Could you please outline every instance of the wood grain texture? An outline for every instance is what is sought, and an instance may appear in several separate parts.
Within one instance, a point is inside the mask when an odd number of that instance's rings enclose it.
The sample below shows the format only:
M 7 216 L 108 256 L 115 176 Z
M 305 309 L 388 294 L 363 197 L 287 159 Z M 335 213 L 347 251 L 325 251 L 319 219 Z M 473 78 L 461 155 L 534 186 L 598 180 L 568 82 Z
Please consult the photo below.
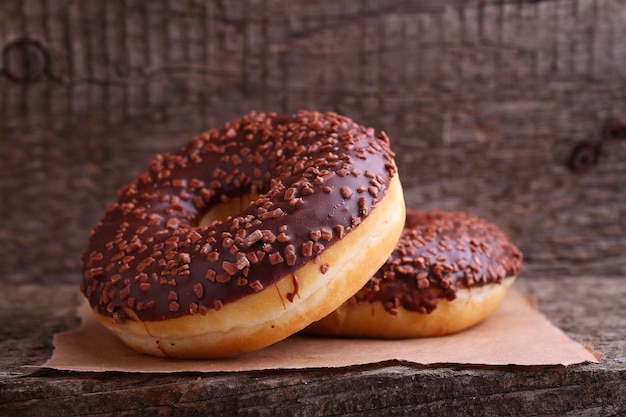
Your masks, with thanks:
M 576 341 L 591 345 L 604 355 L 600 363 L 568 367 L 467 367 L 461 366 L 425 367 L 397 362 L 334 369 L 280 370 L 234 373 L 189 373 L 167 374 L 93 373 L 65 372 L 24 367 L 28 365 L 41 365 L 52 353 L 52 333 L 76 326 L 75 309 L 81 299 L 74 285 L 45 286 L 0 284 L 0 348 L 4 353 L 0 358 L 0 415 L 36 416 L 41 415 L 134 415 L 138 413 L 154 415 L 294 415 L 353 415 L 496 416 L 503 415 L 616 416 L 626 414 L 626 322 L 622 313 L 626 310 L 626 282 L 619 277 L 565 277 L 521 280 L 515 283 L 517 290 L 535 297 L 540 311 Z
M 12 0 L 0 3 L 0 225 L 0 280 L 13 283 L 78 282 L 80 271 L 79 253 L 84 249 L 87 235 L 119 187 L 130 181 L 156 153 L 178 148 L 194 134 L 255 109 L 290 113 L 300 108 L 338 111 L 387 132 L 392 139 L 410 207 L 464 210 L 495 222 L 509 234 L 526 255 L 524 276 L 626 274 L 626 140 L 605 140 L 598 164 L 586 173 L 574 173 L 565 164 L 573 148 L 582 141 L 601 142 L 603 126 L 610 120 L 626 125 L 626 3 L 618 0 L 480 1 L 278 1 L 131 1 Z

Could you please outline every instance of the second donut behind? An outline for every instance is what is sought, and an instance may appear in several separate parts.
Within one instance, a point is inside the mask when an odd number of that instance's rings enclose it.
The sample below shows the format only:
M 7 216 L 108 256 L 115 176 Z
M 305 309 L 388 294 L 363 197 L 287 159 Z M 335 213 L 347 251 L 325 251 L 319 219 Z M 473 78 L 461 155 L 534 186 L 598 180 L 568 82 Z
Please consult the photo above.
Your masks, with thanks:
M 395 249 L 387 261 L 358 293 L 327 317 L 310 325 L 304 332 L 319 335 L 378 338 L 405 338 L 438 336 L 458 332 L 477 324 L 491 314 L 503 300 L 508 288 L 512 285 L 522 266 L 522 253 L 496 225 L 485 220 L 462 212 L 420 211 L 408 209 L 406 217 L 406 223 L 401 237 Z

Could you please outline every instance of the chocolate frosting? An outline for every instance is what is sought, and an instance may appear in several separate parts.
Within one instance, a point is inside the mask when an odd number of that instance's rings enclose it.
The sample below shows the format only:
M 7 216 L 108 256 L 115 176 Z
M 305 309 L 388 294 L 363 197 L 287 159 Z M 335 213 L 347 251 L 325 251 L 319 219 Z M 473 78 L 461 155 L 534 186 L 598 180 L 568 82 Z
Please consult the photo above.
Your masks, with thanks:
M 109 207 L 91 234 L 87 251 L 83 255 L 84 266 L 81 290 L 96 311 L 122 321 L 129 319 L 123 308 L 132 309 L 141 320 L 163 320 L 189 314 L 202 314 L 273 286 L 279 280 L 286 277 L 294 282 L 294 297 L 297 292 L 297 271 L 359 225 L 385 196 L 391 179 L 396 173 L 388 138 L 337 114 L 301 111 L 292 116 L 253 113 L 195 137 L 177 153 L 158 155 L 134 181 L 119 192 L 119 199 Z M 200 220 L 211 208 L 234 197 L 250 193 L 261 195 L 245 209 L 227 218 L 201 227 Z M 325 273 L 330 266 L 320 264 L 320 272 Z
M 398 244 L 388 260 L 350 302 L 382 302 L 389 313 L 396 314 L 400 306 L 410 311 L 429 313 L 434 310 L 441 299 L 454 300 L 459 289 L 481 286 L 490 283 L 501 283 L 505 278 L 515 276 L 520 272 L 522 264 L 522 253 L 496 225 L 485 220 L 462 212 L 427 211 L 407 210 L 406 224 Z

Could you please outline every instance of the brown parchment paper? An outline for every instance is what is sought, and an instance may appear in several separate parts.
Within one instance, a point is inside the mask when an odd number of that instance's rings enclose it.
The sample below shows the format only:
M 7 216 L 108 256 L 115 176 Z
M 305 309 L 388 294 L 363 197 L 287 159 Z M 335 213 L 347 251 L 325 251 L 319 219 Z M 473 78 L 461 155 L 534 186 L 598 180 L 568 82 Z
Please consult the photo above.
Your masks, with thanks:
M 512 289 L 499 308 L 483 322 L 472 328 L 457 334 L 434 338 L 402 340 L 386 340 L 323 338 L 301 335 L 296 335 L 267 348 L 243 354 L 233 358 L 214 360 L 175 360 L 151 357 L 134 352 L 98 323 L 86 303 L 78 309 L 81 325 L 78 329 L 58 334 L 54 338 L 55 349 L 52 358 L 42 366 L 62 370 L 102 372 L 107 371 L 167 373 L 172 372 L 220 372 L 277 369 L 293 369 L 338 367 L 385 362 L 394 360 L 424 365 L 442 364 L 501 365 L 536 366 L 541 365 L 558 365 L 565 366 L 599 361 L 599 356 L 569 338 L 536 310 L 528 299 Z

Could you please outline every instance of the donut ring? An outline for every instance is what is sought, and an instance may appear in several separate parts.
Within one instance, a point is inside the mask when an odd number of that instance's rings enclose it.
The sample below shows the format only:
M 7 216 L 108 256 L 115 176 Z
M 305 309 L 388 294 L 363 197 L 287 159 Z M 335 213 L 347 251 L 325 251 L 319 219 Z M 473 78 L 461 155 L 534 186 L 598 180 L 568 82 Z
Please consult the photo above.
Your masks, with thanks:
M 253 113 L 193 138 L 179 153 L 158 155 L 145 171 L 119 193 L 119 200 L 109 207 L 90 236 L 88 248 L 83 255 L 84 268 L 81 289 L 99 321 L 132 348 L 151 355 L 182 358 L 225 357 L 267 346 L 296 332 L 333 311 L 357 291 L 385 261 L 401 234 L 405 213 L 402 190 L 387 136 L 336 114 L 301 111 L 293 116 Z
M 427 211 L 407 210 L 406 224 L 397 246 L 385 264 L 356 295 L 327 317 L 309 326 L 305 331 L 310 334 L 341 336 L 379 338 L 405 338 L 438 336 L 457 332 L 473 326 L 491 314 L 501 302 L 522 267 L 522 254 L 497 226 L 482 219 L 459 212 Z

